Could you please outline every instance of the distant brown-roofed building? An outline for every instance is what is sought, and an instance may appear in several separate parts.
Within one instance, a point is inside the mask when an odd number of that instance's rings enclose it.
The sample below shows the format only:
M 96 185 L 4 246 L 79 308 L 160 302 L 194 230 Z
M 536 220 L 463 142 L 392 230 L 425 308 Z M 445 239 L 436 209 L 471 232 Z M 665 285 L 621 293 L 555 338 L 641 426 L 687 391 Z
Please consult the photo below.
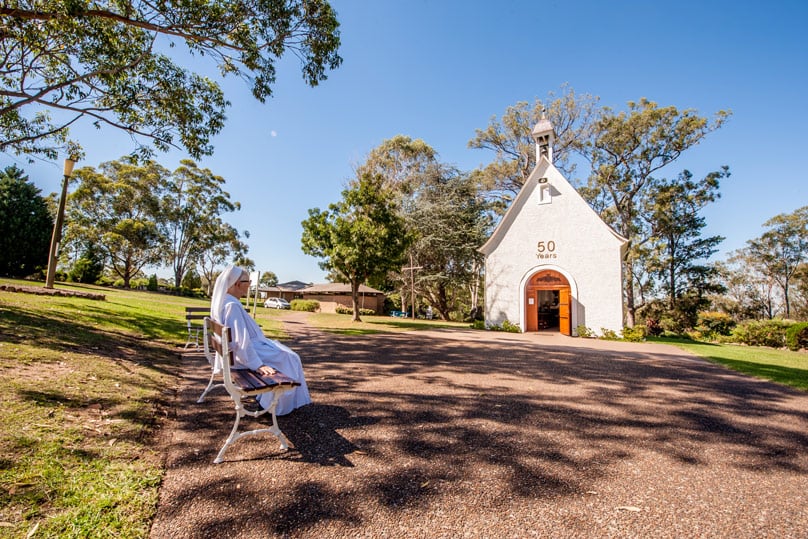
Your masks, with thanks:
M 342 305 L 349 308 L 353 307 L 352 303 L 351 288 L 350 284 L 336 283 L 325 283 L 308 286 L 299 291 L 303 298 L 309 300 L 315 300 L 319 302 L 321 312 L 335 313 L 337 305 Z M 380 291 L 361 284 L 359 290 L 359 309 L 371 309 L 377 314 L 383 314 L 385 294 Z
M 261 300 L 271 297 L 277 297 L 282 298 L 290 302 L 295 299 L 300 299 L 303 297 L 301 291 L 312 284 L 299 281 L 289 281 L 291 282 L 280 283 L 275 286 L 259 286 L 259 296 Z

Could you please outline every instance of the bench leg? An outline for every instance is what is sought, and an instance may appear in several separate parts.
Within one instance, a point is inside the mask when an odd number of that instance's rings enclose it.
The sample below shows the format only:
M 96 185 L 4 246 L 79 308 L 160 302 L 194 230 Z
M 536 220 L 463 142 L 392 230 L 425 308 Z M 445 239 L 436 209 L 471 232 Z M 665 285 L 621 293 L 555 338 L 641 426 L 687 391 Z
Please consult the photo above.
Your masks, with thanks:
M 206 395 L 212 390 L 217 387 L 225 387 L 223 383 L 215 383 L 216 373 L 212 373 L 209 382 L 207 386 L 200 396 L 196 402 L 200 403 L 204 402 Z
M 201 329 L 196 329 L 188 328 L 188 338 L 185 345 L 183 349 L 186 350 L 192 345 L 196 351 L 200 350 L 201 348 L 199 340 L 200 340 L 200 333 Z
M 215 464 L 221 463 L 228 447 L 242 437 L 262 433 L 269 433 L 274 435 L 280 443 L 280 449 L 284 451 L 288 450 L 289 444 L 288 440 L 279 428 L 275 411 L 278 399 L 285 391 L 274 391 L 272 403 L 267 409 L 256 412 L 246 411 L 240 401 L 236 403 L 236 418 L 230 434 L 214 460 Z M 241 418 L 246 415 L 253 417 L 258 417 L 267 413 L 271 414 L 272 420 L 272 427 L 247 431 L 243 432 L 238 432 L 238 428 Z

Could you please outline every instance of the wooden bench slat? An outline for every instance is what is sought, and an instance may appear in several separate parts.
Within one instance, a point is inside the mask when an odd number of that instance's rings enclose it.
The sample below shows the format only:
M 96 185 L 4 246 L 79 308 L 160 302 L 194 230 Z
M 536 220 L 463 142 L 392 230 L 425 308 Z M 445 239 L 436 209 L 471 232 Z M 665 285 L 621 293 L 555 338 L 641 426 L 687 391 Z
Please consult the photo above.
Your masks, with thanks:
M 243 389 L 247 391 L 259 390 L 281 386 L 295 387 L 301 384 L 281 373 L 276 373 L 275 375 L 263 376 L 254 371 L 245 369 L 231 369 L 231 378 Z

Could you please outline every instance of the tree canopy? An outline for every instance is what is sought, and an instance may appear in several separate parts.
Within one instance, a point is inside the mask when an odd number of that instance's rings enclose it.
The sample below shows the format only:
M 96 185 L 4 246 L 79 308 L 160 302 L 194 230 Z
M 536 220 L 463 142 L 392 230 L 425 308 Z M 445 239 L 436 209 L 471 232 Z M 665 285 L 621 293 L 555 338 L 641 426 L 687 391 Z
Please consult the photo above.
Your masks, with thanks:
M 160 210 L 160 197 L 169 174 L 165 168 L 152 161 L 139 165 L 132 160 L 104 162 L 98 171 L 91 167 L 84 167 L 74 172 L 74 177 L 80 181 L 79 186 L 69 198 L 66 240 L 83 244 L 93 243 L 102 250 L 113 271 L 123 280 L 124 287 L 129 287 L 131 279 L 146 265 L 159 263 L 161 259 L 159 249 L 162 239 L 159 228 Z
M 562 86 L 562 95 L 557 96 L 551 91 L 546 100 L 537 99 L 532 105 L 525 101 L 507 108 L 501 119 L 493 117 L 485 129 L 477 129 L 474 137 L 468 143 L 469 148 L 486 149 L 495 153 L 494 161 L 478 170 L 479 181 L 490 194 L 507 202 L 517 194 L 536 165 L 535 144 L 531 136 L 532 130 L 542 117 L 546 117 L 554 126 L 555 140 L 553 149 L 554 165 L 568 178 L 576 171 L 572 155 L 583 151 L 590 126 L 596 118 L 598 98 L 587 94 L 576 95 L 572 87 Z
M 780 214 L 768 220 L 764 225 L 768 229 L 759 237 L 748 241 L 746 249 L 753 264 L 765 275 L 779 286 L 783 294 L 786 318 L 791 315 L 790 294 L 792 281 L 801 264 L 808 260 L 808 206 L 804 206 L 789 214 Z
M 708 304 L 707 293 L 723 291 L 715 281 L 716 269 L 705 262 L 717 251 L 717 246 L 725 239 L 721 236 L 702 237 L 702 231 L 707 222 L 700 211 L 719 197 L 720 180 L 729 176 L 728 166 L 719 171 L 710 172 L 703 180 L 695 180 L 690 172 L 685 170 L 672 180 L 662 179 L 655 183 L 649 195 L 644 212 L 650 231 L 650 246 L 643 254 L 643 266 L 658 280 L 661 289 L 667 297 L 667 313 L 672 319 L 682 321 L 682 327 L 693 327 L 697 320 L 697 312 Z
M 48 258 L 48 251 L 54 224 L 48 205 L 38 189 L 19 168 L 12 166 L 0 171 L 0 275 L 20 277 L 30 276 L 47 264 Z
M 69 140 L 68 127 L 85 118 L 98 127 L 109 127 L 126 131 L 138 142 L 140 152 L 147 156 L 153 152 L 149 143 L 162 152 L 172 147 L 182 147 L 195 158 L 212 153 L 211 137 L 223 128 L 228 102 L 217 82 L 183 67 L 192 61 L 199 66 L 199 58 L 211 59 L 222 76 L 234 75 L 250 82 L 253 96 L 262 102 L 271 95 L 276 78 L 276 63 L 288 50 L 299 58 L 304 81 L 313 87 L 327 77 L 327 71 L 340 66 L 338 20 L 327 0 L 229 0 L 178 2 L 137 2 L 130 0 L 10 0 L 0 5 L 0 150 L 55 158 Z M 68 145 L 68 154 L 77 154 L 76 144 Z
M 229 194 L 222 189 L 226 180 L 207 169 L 200 169 L 193 160 L 183 160 L 178 168 L 173 172 L 163 188 L 159 220 L 163 240 L 164 262 L 172 265 L 174 276 L 175 286 L 179 287 L 189 267 L 193 266 L 199 259 L 203 250 L 208 246 L 207 235 L 212 233 L 210 224 L 219 219 L 222 213 L 238 210 L 241 204 L 230 201 Z
M 390 201 L 390 194 L 383 188 L 384 178 L 377 174 L 365 173 L 342 192 L 342 200 L 329 205 L 328 210 L 310 209 L 308 219 L 303 221 L 302 249 L 304 253 L 321 258 L 320 267 L 327 271 L 336 270 L 351 284 L 353 303 L 353 321 L 360 321 L 358 291 L 360 286 L 373 276 L 383 275 L 392 270 L 400 268 L 404 260 L 404 255 L 411 239 L 407 232 L 403 221 Z

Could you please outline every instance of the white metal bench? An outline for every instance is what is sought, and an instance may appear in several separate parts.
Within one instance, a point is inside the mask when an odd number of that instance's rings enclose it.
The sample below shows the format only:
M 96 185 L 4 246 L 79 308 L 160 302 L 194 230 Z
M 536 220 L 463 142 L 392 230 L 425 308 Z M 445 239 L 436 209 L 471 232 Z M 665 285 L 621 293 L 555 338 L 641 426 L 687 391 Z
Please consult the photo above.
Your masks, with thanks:
M 234 364 L 233 355 L 230 349 L 230 328 L 207 317 L 204 320 L 205 334 L 210 347 L 218 357 L 214 356 L 212 384 L 216 369 L 216 362 L 220 360 L 223 384 L 235 405 L 236 418 L 230 434 L 214 460 L 217 464 L 221 462 L 225 453 L 229 446 L 243 436 L 265 433 L 271 433 L 278 439 L 282 450 L 288 450 L 288 440 L 278 427 L 276 409 L 279 397 L 284 393 L 298 387 L 300 383 L 280 372 L 267 376 L 261 375 L 252 370 L 231 368 Z M 239 432 L 238 427 L 243 416 L 259 417 L 265 414 L 270 414 L 272 419 L 272 427 Z M 270 405 L 266 409 L 261 408 L 255 411 L 247 410 L 244 405 L 244 399 L 252 398 L 265 393 L 273 393 L 273 398 Z M 208 390 L 217 385 L 209 386 L 200 398 L 201 402 Z
M 202 330 L 202 322 L 205 317 L 209 316 L 210 311 L 210 307 L 195 307 L 185 306 L 185 314 L 188 336 L 184 349 L 188 349 L 190 346 L 194 346 L 196 350 L 199 350 L 199 341 L 200 333 Z

